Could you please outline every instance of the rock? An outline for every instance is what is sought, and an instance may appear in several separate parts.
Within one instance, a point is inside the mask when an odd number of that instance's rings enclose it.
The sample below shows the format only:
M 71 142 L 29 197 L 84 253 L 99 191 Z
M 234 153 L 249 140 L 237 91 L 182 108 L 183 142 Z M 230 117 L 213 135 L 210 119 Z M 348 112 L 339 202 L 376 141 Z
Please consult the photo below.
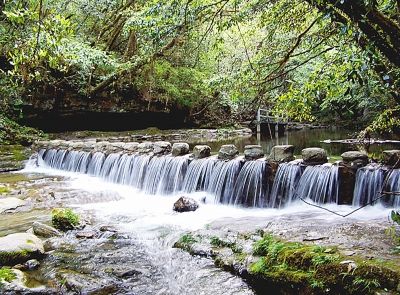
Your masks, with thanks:
M 80 231 L 82 232 L 77 232 L 75 236 L 78 238 L 92 239 L 93 238 L 96 236 L 96 232 L 94 231 Z
M 128 142 L 124 144 L 123 149 L 125 149 L 125 150 L 133 152 L 137 150 L 138 148 L 139 143 L 135 142 Z
M 247 160 L 253 160 L 261 158 L 265 155 L 264 154 L 262 147 L 259 145 L 246 145 L 244 149 L 244 153 L 246 161 Z
M 185 155 L 189 153 L 189 144 L 187 143 L 174 143 L 172 147 L 172 155 L 174 156 L 178 156 Z
M 25 205 L 26 202 L 23 200 L 13 197 L 9 197 L 5 198 L 0 198 L 0 213 L 2 213 L 8 210 L 12 210 L 17 208 L 18 207 Z
M 174 203 L 173 208 L 173 210 L 177 212 L 187 212 L 194 211 L 198 209 L 199 205 L 194 199 L 186 197 L 181 197 Z
M 236 157 L 239 153 L 239 152 L 235 145 L 231 144 L 227 145 L 222 145 L 220 149 L 218 154 L 218 158 L 222 160 L 230 160 Z
M 47 238 L 58 236 L 60 236 L 63 234 L 56 229 L 55 228 L 48 225 L 43 224 L 39 222 L 34 222 L 32 226 L 33 230 L 33 233 L 39 236 L 41 236 Z
M 340 156 L 342 157 L 344 162 L 353 165 L 357 166 L 355 167 L 360 167 L 364 166 L 368 164 L 368 156 L 366 153 L 358 151 L 349 151 L 344 153 Z
M 302 150 L 302 157 L 305 164 L 314 165 L 323 164 L 327 162 L 328 162 L 327 155 L 326 151 L 324 149 L 320 148 L 313 147 L 311 148 L 306 148 Z
M 400 150 L 386 150 L 384 151 L 383 152 L 383 159 L 384 163 L 390 166 L 394 166 L 399 167 L 400 165 Z
M 170 142 L 162 141 L 157 141 L 159 142 L 155 142 L 153 148 L 153 153 L 156 155 L 165 155 L 170 153 L 172 148 Z
M 294 151 L 294 146 L 292 145 L 278 145 L 273 147 L 272 148 L 269 157 L 270 160 L 277 162 L 289 162 L 293 160 L 294 160 L 294 155 L 293 157 Z
M 346 256 L 352 256 L 356 254 L 354 251 L 348 250 L 344 250 L 346 251 L 342 251 L 341 253 Z
M 102 232 L 107 232 L 105 231 L 112 232 L 117 232 L 117 229 L 115 227 L 107 225 L 103 225 L 105 226 L 101 226 L 99 230 Z
M 117 270 L 113 271 L 114 275 L 120 278 L 127 278 L 139 275 L 141 274 L 141 272 L 136 270 L 137 269 L 129 269 L 127 270 Z
M 151 142 L 144 142 L 140 143 L 137 147 L 137 151 L 140 153 L 149 153 L 153 151 L 153 143 Z
M 355 184 L 356 174 L 356 169 L 353 169 L 357 167 L 358 166 L 350 166 L 349 164 L 341 163 L 339 164 L 338 177 L 339 184 L 338 202 L 340 205 L 345 204 L 350 205 L 352 204 Z
M 193 154 L 195 159 L 200 159 L 204 158 L 209 157 L 211 153 L 211 149 L 209 146 L 205 145 L 196 145 L 193 149 Z
M 40 264 L 40 262 L 39 261 L 35 259 L 32 259 L 25 262 L 24 267 L 25 265 L 25 269 L 29 270 L 33 270 L 39 268 Z
M 30 259 L 37 258 L 44 254 L 44 250 L 43 243 L 37 236 L 27 233 L 15 233 L 0 238 L 0 265 L 14 265 L 18 263 L 24 262 Z
M 78 215 L 68 208 L 56 208 L 52 210 L 52 223 L 54 227 L 60 230 L 65 231 L 74 229 L 78 226 L 79 226 L 80 219 L 79 215 Z

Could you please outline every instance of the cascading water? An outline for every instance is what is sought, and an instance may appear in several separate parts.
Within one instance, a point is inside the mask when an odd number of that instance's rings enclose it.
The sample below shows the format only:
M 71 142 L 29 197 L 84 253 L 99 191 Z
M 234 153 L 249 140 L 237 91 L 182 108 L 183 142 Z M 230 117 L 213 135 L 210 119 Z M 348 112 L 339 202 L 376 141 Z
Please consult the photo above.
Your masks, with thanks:
M 384 171 L 380 165 L 372 165 L 372 164 L 365 167 L 359 168 L 356 174 L 356 179 L 353 198 L 353 206 L 362 206 L 369 203 L 379 195 L 382 189 L 383 184 L 384 180 Z
M 310 199 L 315 202 L 319 204 L 330 203 L 338 203 L 339 190 L 338 185 L 338 166 L 327 163 L 322 165 L 310 166 L 307 167 L 299 180 L 298 187 L 295 193 L 296 197 L 304 199 Z
M 232 193 L 231 198 L 228 202 L 230 204 L 241 204 L 246 206 L 255 207 L 265 207 L 266 203 L 268 202 L 267 197 L 269 193 L 269 188 L 268 177 L 269 167 L 265 161 L 259 160 L 254 161 L 249 161 L 244 164 L 238 176 Z
M 303 171 L 303 167 L 301 165 L 302 160 L 297 160 L 286 163 L 283 163 L 279 165 L 274 181 L 272 189 L 269 203 L 270 207 L 279 208 L 285 205 L 290 204 L 295 196 L 295 192 Z
M 232 198 L 234 187 L 242 165 L 241 161 L 239 159 L 235 159 L 230 161 L 219 161 L 215 164 L 210 180 L 209 184 L 206 191 L 216 196 L 221 203 L 226 204 L 234 204 L 234 199 Z
M 211 158 L 200 159 L 192 161 L 189 166 L 182 186 L 183 191 L 190 193 L 196 191 L 203 191 L 207 189 L 209 185 L 214 166 L 217 160 L 213 157 L 209 157 Z
M 390 207 L 399 208 L 400 208 L 400 195 L 398 194 L 400 191 L 400 169 L 394 169 L 389 172 L 390 173 L 387 177 L 385 190 L 389 192 L 394 192 L 394 193 L 383 198 L 381 202 L 386 206 Z

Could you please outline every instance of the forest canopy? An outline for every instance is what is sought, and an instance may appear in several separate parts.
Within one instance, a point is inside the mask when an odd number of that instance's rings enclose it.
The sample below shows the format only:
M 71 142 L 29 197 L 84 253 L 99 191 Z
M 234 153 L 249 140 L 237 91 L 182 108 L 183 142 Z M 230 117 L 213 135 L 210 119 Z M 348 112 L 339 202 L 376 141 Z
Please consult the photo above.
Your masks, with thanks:
M 131 88 L 145 101 L 179 106 L 187 111 L 189 119 L 201 116 L 206 110 L 223 106 L 231 109 L 235 120 L 253 119 L 257 107 L 271 107 L 276 114 L 287 115 L 293 120 L 331 122 L 340 124 L 355 123 L 380 131 L 392 131 L 400 127 L 400 25 L 400 1 L 392 0 L 375 1 L 367 0 L 184 0 L 149 1 L 133 0 L 77 0 L 73 1 L 37 0 L 24 1 L 13 0 L 0 3 L 0 105 L 3 114 L 15 118 L 24 115 L 21 111 L 27 97 L 34 95 L 46 85 L 75 92 L 84 99 L 95 100 L 99 93 L 106 92 L 111 95 Z

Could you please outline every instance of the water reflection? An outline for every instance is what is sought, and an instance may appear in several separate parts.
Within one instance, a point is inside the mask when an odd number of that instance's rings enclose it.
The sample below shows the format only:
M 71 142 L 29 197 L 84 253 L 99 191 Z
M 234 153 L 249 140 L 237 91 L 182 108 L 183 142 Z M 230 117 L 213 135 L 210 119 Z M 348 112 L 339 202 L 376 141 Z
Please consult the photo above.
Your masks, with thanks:
M 392 143 L 388 144 L 367 144 L 363 145 L 357 144 L 327 143 L 320 142 L 324 140 L 336 140 L 354 138 L 354 131 L 346 130 L 338 128 L 329 128 L 327 129 L 307 129 L 285 132 L 285 134 L 275 138 L 271 139 L 268 134 L 262 134 L 258 140 L 256 136 L 245 138 L 228 139 L 210 142 L 199 141 L 190 144 L 192 149 L 196 144 L 208 144 L 211 148 L 213 152 L 217 152 L 222 145 L 227 144 L 234 144 L 238 147 L 239 151 L 243 152 L 245 145 L 256 144 L 260 144 L 263 148 L 266 154 L 268 154 L 273 146 L 280 145 L 290 144 L 295 146 L 295 154 L 301 154 L 301 150 L 307 147 L 320 147 L 325 149 L 330 156 L 337 156 L 347 151 L 354 150 L 359 150 L 374 154 L 380 154 L 383 150 L 392 149 L 399 149 L 400 145 Z

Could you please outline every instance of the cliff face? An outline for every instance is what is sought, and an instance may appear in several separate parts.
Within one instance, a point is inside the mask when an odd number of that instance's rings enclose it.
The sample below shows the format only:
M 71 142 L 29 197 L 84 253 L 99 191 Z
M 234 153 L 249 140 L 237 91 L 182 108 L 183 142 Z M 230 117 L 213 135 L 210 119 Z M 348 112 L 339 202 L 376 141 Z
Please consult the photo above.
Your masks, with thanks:
M 98 130 L 130 130 L 153 126 L 157 127 L 161 129 L 183 127 L 190 125 L 186 122 L 189 111 L 174 104 L 166 104 L 163 102 L 155 100 L 147 100 L 140 96 L 140 94 L 132 90 L 126 90 L 117 93 L 109 92 L 100 93 L 94 97 L 89 97 L 78 94 L 72 89 L 64 88 L 57 88 L 53 86 L 47 86 L 30 93 L 24 98 L 23 112 L 24 116 L 22 123 L 42 129 L 49 132 L 56 131 L 83 130 L 87 129 Z

